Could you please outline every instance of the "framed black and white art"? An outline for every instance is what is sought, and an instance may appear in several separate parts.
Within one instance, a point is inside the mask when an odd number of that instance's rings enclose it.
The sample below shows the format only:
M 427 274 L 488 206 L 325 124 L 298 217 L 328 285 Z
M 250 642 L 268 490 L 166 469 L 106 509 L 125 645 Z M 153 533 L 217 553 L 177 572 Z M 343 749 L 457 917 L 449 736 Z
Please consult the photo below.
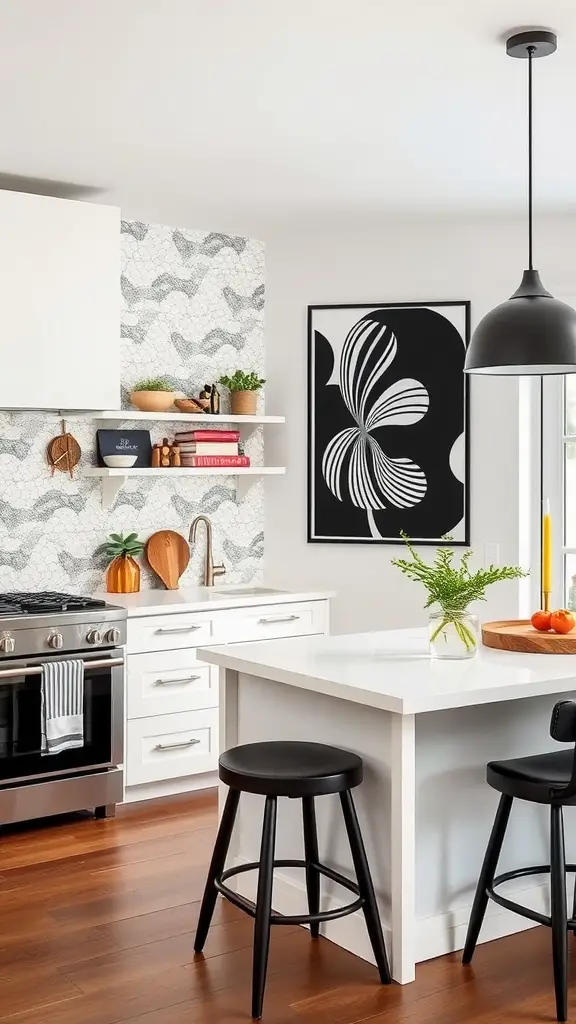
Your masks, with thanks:
M 309 386 L 308 450 L 309 454 L 308 542 L 357 543 L 398 543 L 401 530 L 417 543 L 438 545 L 449 534 L 453 544 L 469 544 L 469 411 L 467 378 L 463 369 L 470 328 L 470 303 L 448 302 L 308 306 Z

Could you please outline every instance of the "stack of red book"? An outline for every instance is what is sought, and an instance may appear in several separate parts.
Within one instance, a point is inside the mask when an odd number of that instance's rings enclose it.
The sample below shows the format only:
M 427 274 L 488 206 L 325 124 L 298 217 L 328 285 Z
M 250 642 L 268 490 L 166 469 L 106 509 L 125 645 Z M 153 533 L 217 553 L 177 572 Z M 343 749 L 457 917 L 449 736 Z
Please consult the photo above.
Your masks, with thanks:
M 250 458 L 239 453 L 239 431 L 234 430 L 206 429 L 197 429 L 176 433 L 175 442 L 180 449 L 182 466 L 196 468 L 223 467 L 221 468 L 250 467 Z

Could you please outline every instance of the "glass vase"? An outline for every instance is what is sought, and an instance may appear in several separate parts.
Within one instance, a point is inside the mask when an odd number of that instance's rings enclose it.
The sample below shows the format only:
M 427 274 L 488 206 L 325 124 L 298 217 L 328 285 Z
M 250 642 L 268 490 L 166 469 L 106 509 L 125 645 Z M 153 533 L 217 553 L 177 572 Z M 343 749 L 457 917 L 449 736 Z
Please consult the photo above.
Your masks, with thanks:
M 137 562 L 129 555 L 119 555 L 109 564 L 106 575 L 107 592 L 120 594 L 140 592 L 140 568 Z
M 429 618 L 429 634 L 430 652 L 432 657 L 440 659 L 464 659 L 473 657 L 477 653 L 478 641 L 478 617 L 467 610 L 459 610 L 441 609 L 430 613 Z

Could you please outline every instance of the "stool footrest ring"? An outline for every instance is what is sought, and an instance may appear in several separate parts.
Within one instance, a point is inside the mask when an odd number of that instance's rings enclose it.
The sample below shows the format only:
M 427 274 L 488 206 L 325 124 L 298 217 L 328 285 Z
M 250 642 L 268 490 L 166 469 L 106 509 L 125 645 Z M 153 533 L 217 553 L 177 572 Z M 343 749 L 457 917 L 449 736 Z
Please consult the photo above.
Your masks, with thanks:
M 320 923 L 337 919 L 352 914 L 363 907 L 365 900 L 360 896 L 358 885 L 338 872 L 322 864 L 313 862 L 311 866 L 321 874 L 354 893 L 358 898 L 345 906 L 336 908 L 330 911 L 319 912 L 315 914 L 283 915 L 271 914 L 270 919 L 270 924 L 303 924 Z M 253 918 L 256 912 L 254 903 L 231 889 L 225 884 L 226 880 L 242 873 L 259 869 L 259 862 L 250 862 L 244 865 L 227 869 L 215 878 L 214 883 L 216 890 L 233 904 Z M 306 862 L 302 860 L 274 860 L 274 868 L 288 867 L 306 869 Z
M 486 887 L 486 895 L 499 905 L 506 909 L 538 924 L 551 927 L 551 917 L 519 904 L 494 891 L 497 886 L 515 878 L 541 874 L 550 874 L 550 865 L 539 865 L 532 867 L 517 869 L 499 875 L 494 878 L 492 885 Z M 574 930 L 576 926 L 576 919 L 568 919 L 567 926 L 569 930 Z M 569 863 L 566 867 L 566 872 L 576 872 L 576 865 Z

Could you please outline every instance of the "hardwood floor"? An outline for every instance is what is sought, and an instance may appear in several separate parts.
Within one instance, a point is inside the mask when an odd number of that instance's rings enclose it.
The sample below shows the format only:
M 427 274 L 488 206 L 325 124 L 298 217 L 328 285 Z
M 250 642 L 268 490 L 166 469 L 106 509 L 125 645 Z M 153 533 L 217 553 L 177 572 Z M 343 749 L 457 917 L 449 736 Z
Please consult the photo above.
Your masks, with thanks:
M 97 821 L 85 815 L 3 829 L 0 835 L 0 1020 L 23 1024 L 235 1024 L 249 1020 L 252 921 L 220 899 L 203 957 L 193 959 L 192 938 L 215 831 L 215 796 L 214 791 L 120 809 L 116 820 Z M 373 1024 L 511 1024 L 554 1020 L 549 932 L 541 927 L 478 948 L 473 969 L 462 969 L 457 955 L 422 964 L 415 985 L 381 987 L 374 968 L 324 940 L 313 942 L 303 929 L 273 928 L 264 1024 L 351 1024 L 368 1020 Z M 576 1019 L 576 991 L 572 1003 Z

